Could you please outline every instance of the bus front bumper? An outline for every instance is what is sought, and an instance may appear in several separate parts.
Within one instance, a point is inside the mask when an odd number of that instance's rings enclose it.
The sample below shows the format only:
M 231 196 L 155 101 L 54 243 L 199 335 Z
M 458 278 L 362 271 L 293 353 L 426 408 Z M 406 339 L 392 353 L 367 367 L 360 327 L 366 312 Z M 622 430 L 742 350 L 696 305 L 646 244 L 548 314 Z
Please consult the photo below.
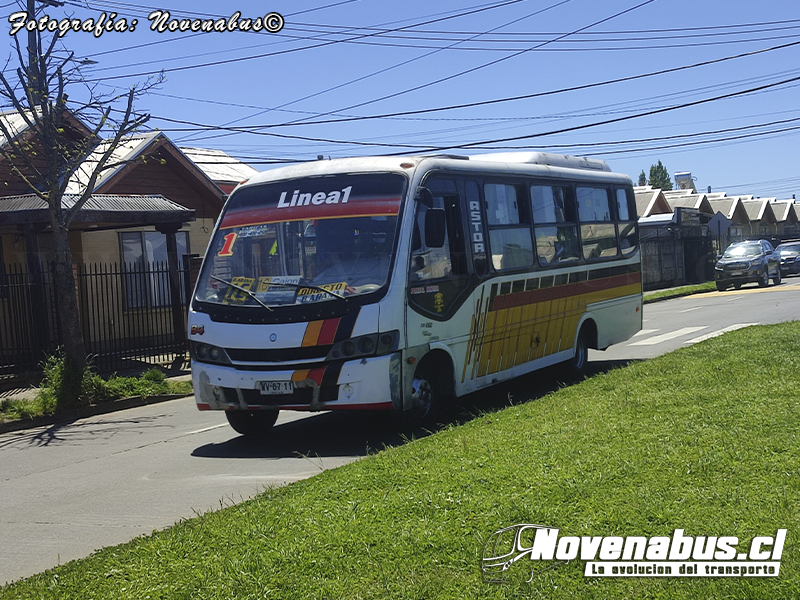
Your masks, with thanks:
M 245 366 L 217 365 L 192 360 L 192 379 L 198 410 L 326 410 L 347 409 L 384 410 L 401 409 L 401 353 L 396 352 L 389 355 L 326 364 L 318 367 L 299 369 L 290 367 L 266 370 L 249 368 Z

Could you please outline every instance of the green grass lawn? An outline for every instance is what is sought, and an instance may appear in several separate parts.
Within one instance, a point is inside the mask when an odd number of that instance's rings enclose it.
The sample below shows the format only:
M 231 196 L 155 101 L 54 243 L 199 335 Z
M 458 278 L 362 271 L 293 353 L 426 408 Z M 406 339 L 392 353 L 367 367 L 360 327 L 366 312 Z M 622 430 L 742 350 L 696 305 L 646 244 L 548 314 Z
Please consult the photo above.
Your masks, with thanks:
M 157 368 L 150 369 L 138 377 L 120 377 L 115 374 L 108 379 L 104 379 L 87 367 L 84 373 L 81 391 L 78 404 L 82 406 L 107 402 L 122 398 L 127 398 L 139 396 L 146 397 L 175 394 L 191 395 L 193 393 L 191 381 L 174 381 L 167 379 L 163 371 Z M 64 409 L 59 404 L 57 391 L 63 367 L 63 358 L 51 357 L 43 365 L 45 378 L 33 397 L 27 399 L 19 398 L 11 398 L 0 400 L 0 423 L 60 414 Z
M 714 281 L 699 284 L 689 285 L 675 288 L 644 293 L 644 301 L 647 302 L 680 296 L 684 296 L 716 290 L 716 285 Z
M 800 354 L 800 323 L 745 328 L 659 358 L 613 370 L 528 403 L 510 407 L 282 488 L 268 490 L 256 499 L 200 517 L 0 589 L 1 598 L 139 599 L 390 598 L 645 598 L 799 598 L 800 590 L 797 535 L 800 530 Z M 559 527 L 563 536 L 668 536 L 678 528 L 693 536 L 738 536 L 744 552 L 753 536 L 774 536 L 778 528 L 789 529 L 779 578 L 754 579 L 601 579 L 584 577 L 582 560 L 559 565 L 525 583 L 531 562 L 519 561 L 512 584 L 484 583 L 480 570 L 483 545 L 493 532 L 519 522 Z

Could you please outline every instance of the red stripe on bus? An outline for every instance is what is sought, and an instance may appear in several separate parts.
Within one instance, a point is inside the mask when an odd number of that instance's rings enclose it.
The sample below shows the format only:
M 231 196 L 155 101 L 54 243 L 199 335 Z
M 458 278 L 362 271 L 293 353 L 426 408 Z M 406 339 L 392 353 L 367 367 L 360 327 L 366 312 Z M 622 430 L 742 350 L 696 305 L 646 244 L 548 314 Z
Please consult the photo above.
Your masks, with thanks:
M 325 410 L 362 410 L 367 408 L 371 410 L 392 410 L 394 407 L 392 402 L 384 402 L 365 404 L 337 405 L 335 401 L 323 403 Z
M 323 377 L 327 368 L 327 367 L 316 368 L 309 371 L 307 378 L 312 380 L 316 382 L 318 386 L 321 386 Z
M 317 341 L 317 345 L 326 345 L 334 343 L 336 332 L 339 326 L 340 318 L 333 319 L 326 319 L 323 324 Z
M 491 310 L 495 311 L 516 306 L 520 306 L 569 297 L 640 283 L 641 279 L 641 272 L 623 274 L 595 280 L 563 285 L 519 293 L 514 293 L 496 296 L 493 301 Z

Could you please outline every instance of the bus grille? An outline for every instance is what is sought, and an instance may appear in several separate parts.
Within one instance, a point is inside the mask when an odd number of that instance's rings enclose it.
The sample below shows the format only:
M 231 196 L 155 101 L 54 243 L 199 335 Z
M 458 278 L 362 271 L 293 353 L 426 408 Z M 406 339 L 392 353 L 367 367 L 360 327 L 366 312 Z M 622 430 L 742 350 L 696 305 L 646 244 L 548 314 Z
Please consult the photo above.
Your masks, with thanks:
M 303 360 L 315 360 L 324 359 L 333 345 L 321 345 L 308 347 L 292 348 L 270 349 L 256 349 L 226 348 L 225 350 L 232 361 L 241 362 L 249 362 L 276 363 Z

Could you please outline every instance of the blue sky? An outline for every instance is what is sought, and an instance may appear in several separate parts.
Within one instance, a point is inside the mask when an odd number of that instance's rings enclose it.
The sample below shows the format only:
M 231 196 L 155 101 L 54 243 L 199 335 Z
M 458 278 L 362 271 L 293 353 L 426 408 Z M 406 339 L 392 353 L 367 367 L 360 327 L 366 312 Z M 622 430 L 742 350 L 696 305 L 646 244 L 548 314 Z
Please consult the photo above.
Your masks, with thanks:
M 745 1 L 633 0 L 482 0 L 390 3 L 378 0 L 252 1 L 143 4 L 105 0 L 71 0 L 62 7 L 39 8 L 50 19 L 99 17 L 104 11 L 138 23 L 133 31 L 102 33 L 69 32 L 58 42 L 60 50 L 97 63 L 80 66 L 85 83 L 75 83 L 69 91 L 72 99 L 84 98 L 88 84 L 103 92 L 121 92 L 164 69 L 164 79 L 157 89 L 137 101 L 136 109 L 151 113 L 150 127 L 162 129 L 178 144 L 221 149 L 263 170 L 275 161 L 390 153 L 439 151 L 468 155 L 514 148 L 593 156 L 607 160 L 613 169 L 634 178 L 660 159 L 670 172 L 692 171 L 699 189 L 784 198 L 800 193 L 797 144 L 800 139 L 800 2 L 785 0 Z M 274 11 L 284 16 L 285 26 L 279 33 L 225 32 L 151 32 L 148 16 L 155 9 L 179 18 L 227 18 L 237 11 L 251 20 Z M 21 5 L 0 1 L 5 21 Z M 248 132 L 223 131 L 212 127 L 244 127 Z M 12 66 L 16 57 L 9 42 L 7 52 Z

